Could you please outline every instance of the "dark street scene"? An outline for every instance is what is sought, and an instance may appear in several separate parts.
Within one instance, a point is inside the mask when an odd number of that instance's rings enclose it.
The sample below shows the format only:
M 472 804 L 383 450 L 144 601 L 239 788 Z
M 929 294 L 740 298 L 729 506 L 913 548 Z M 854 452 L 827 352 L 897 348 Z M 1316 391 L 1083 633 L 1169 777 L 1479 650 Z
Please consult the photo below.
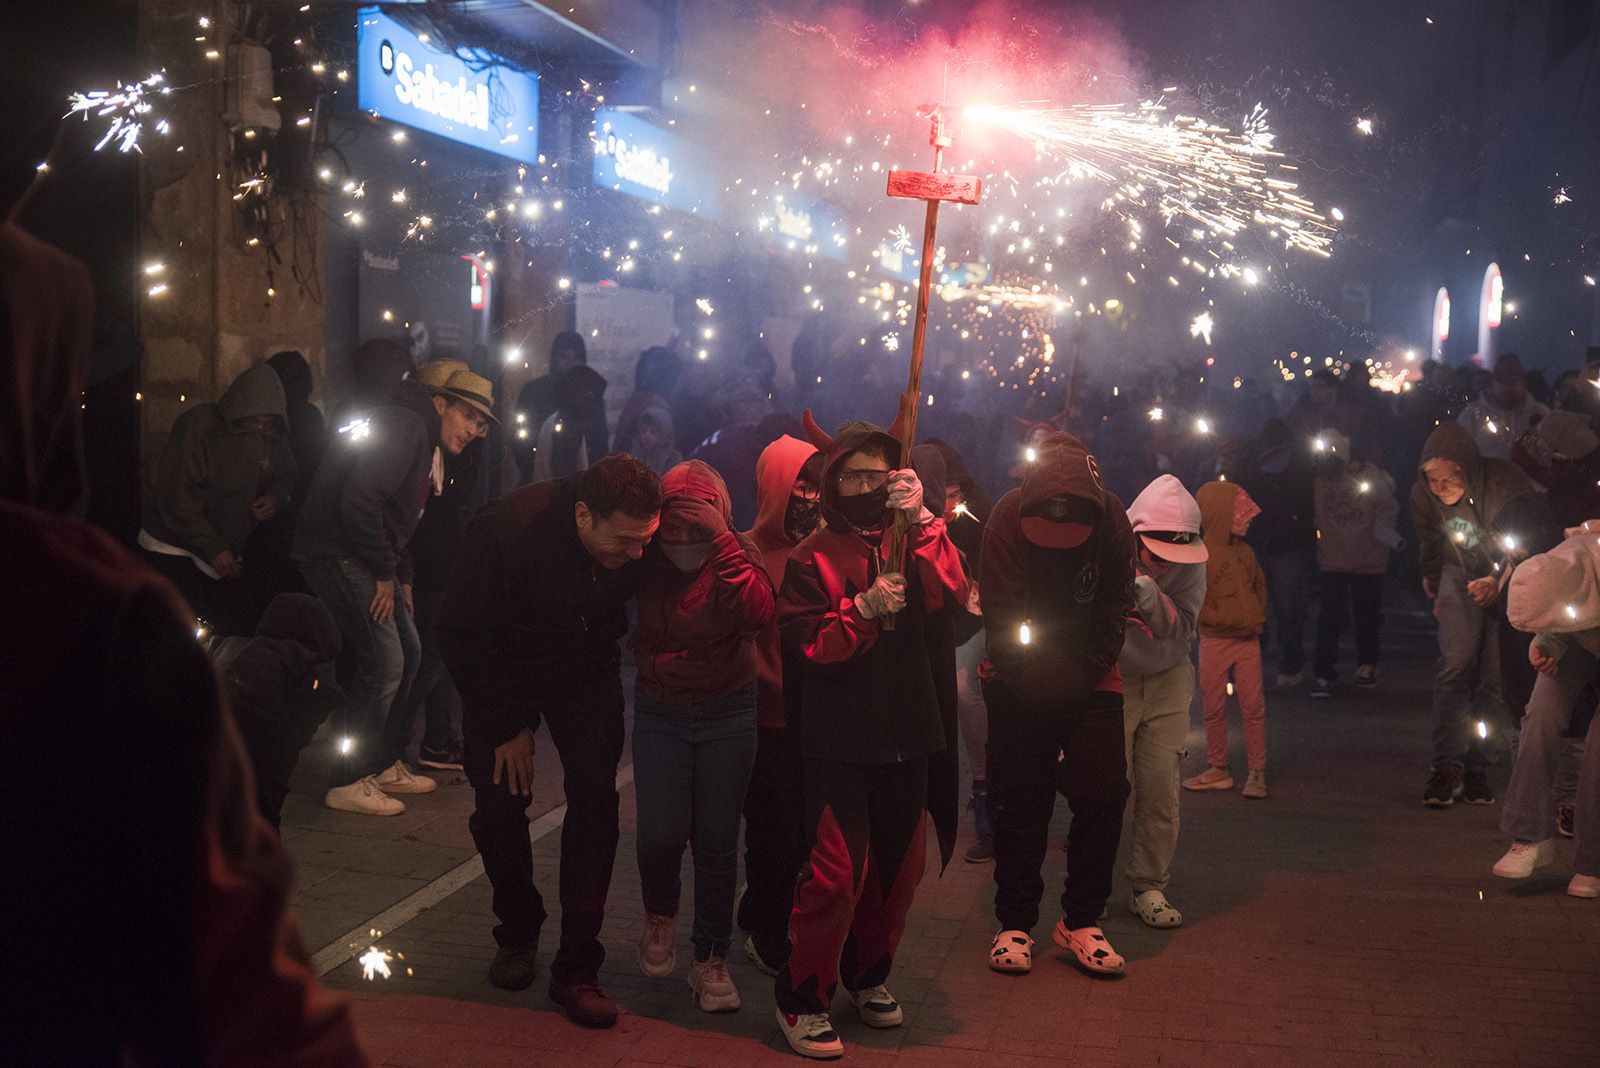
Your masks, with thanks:
M 781 1068 L 786 1065 L 1582 1068 L 1600 1059 L 1600 2 L 1575 0 L 89 0 L 0 6 L 0 839 L 10 920 L 0 935 L 0 1063 L 117 1068 Z

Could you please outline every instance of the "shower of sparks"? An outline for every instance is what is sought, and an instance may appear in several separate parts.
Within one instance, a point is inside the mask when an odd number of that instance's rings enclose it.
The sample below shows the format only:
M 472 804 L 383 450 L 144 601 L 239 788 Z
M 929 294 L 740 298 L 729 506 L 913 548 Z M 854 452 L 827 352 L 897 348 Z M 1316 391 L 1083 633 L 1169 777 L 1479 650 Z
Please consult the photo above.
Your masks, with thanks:
M 1190 326 L 1190 333 L 1192 337 L 1203 337 L 1205 345 L 1210 346 L 1212 342 L 1213 320 L 1209 312 L 1203 312 L 1195 317 Z
M 1567 187 L 1563 186 L 1556 191 L 1553 200 L 1554 205 L 1559 205 L 1572 202 L 1572 198 Z
M 123 84 L 116 90 L 93 90 L 86 92 L 75 92 L 70 95 L 68 116 L 82 113 L 86 122 L 92 114 L 97 117 L 110 117 L 108 128 L 95 147 L 96 152 L 115 141 L 119 152 L 140 151 L 139 140 L 145 124 L 154 109 L 150 98 L 154 95 L 167 95 L 172 87 L 165 85 L 165 75 L 157 71 L 141 81 Z M 164 135 L 170 129 L 165 119 L 155 120 L 153 128 Z
M 898 333 L 887 333 L 881 338 L 881 342 L 885 351 L 893 353 L 898 351 L 900 344 L 900 337 Z
M 363 979 L 370 981 L 377 975 L 388 980 L 392 974 L 389 962 L 393 959 L 389 953 L 374 945 L 370 947 L 358 958 L 363 970 Z
M 904 224 L 895 226 L 890 232 L 889 237 L 894 250 L 901 253 L 911 253 L 915 248 L 911 233 Z
M 1264 109 L 1256 108 L 1237 132 L 1192 116 L 1168 115 L 1161 102 L 1148 102 L 1135 109 L 1109 105 L 1084 105 L 1062 108 L 970 106 L 964 113 L 969 121 L 1005 130 L 1031 143 L 1040 155 L 1067 165 L 1059 180 L 1096 179 L 1113 186 L 1104 207 L 1127 219 L 1138 235 L 1137 211 L 1157 211 L 1169 224 L 1181 217 L 1224 244 L 1251 227 L 1262 229 L 1289 248 L 1328 257 L 1335 229 L 1310 200 L 1297 193 L 1298 184 L 1281 176 L 1287 171 L 1266 124 Z

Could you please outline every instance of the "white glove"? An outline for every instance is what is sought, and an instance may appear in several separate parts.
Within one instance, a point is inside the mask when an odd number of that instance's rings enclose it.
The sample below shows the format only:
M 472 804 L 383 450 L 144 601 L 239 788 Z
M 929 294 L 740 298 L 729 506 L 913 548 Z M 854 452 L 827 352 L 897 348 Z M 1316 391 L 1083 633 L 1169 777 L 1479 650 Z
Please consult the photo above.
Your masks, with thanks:
M 887 482 L 888 493 L 887 500 L 887 507 L 892 510 L 904 510 L 910 512 L 914 522 L 921 515 L 923 504 L 923 488 L 915 472 L 910 469 L 901 469 L 890 472 Z
M 871 619 L 900 612 L 906 606 L 906 581 L 904 575 L 897 573 L 883 573 L 878 576 L 871 587 L 853 599 L 859 612 L 866 618 Z

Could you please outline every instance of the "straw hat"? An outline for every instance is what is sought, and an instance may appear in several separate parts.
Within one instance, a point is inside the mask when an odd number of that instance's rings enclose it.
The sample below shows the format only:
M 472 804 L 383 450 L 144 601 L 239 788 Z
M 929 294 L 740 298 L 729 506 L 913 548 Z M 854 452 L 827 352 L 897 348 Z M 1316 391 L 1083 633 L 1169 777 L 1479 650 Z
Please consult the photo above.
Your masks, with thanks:
M 493 412 L 494 403 L 492 385 L 489 380 L 463 368 L 452 372 L 443 387 L 435 391 L 440 395 L 461 402 L 482 414 L 492 423 L 498 425 L 500 421 Z
M 452 375 L 459 371 L 465 371 L 469 369 L 465 362 L 457 359 L 440 359 L 425 363 L 414 371 L 412 377 L 434 393 L 441 392 Z

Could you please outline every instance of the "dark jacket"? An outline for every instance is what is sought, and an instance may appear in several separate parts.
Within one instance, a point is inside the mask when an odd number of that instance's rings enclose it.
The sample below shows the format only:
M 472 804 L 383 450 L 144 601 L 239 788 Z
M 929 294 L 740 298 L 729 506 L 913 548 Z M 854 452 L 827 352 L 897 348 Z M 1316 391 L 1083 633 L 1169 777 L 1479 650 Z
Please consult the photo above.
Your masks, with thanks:
M 258 497 L 273 496 L 281 508 L 289 499 L 297 479 L 297 467 L 285 429 L 285 400 L 281 382 L 272 367 L 259 363 L 242 372 L 215 403 L 196 405 L 181 414 L 147 475 L 144 490 L 142 526 L 152 536 L 209 562 L 226 549 L 239 556 L 258 522 L 249 508 Z M 235 421 L 257 415 L 275 416 L 275 428 L 265 433 L 240 429 Z
M 1529 555 L 1548 551 L 1561 541 L 1562 533 L 1543 491 L 1515 463 L 1481 457 L 1470 431 L 1455 423 L 1444 423 L 1427 437 L 1419 462 L 1419 477 L 1410 492 L 1411 514 L 1419 545 L 1420 566 L 1423 577 L 1436 587 L 1441 571 L 1448 562 L 1465 568 L 1469 579 L 1497 572 L 1506 559 L 1504 538 L 1513 536 L 1519 549 Z M 1460 465 L 1467 484 L 1466 495 L 1459 504 L 1446 510 L 1431 493 L 1420 466 L 1435 458 L 1445 458 Z
M 638 620 L 633 639 L 639 687 L 656 700 L 671 704 L 688 704 L 725 696 L 753 682 L 756 674 L 755 637 L 774 617 L 775 594 L 754 544 L 731 528 L 731 508 L 725 483 L 712 467 L 696 460 L 674 466 L 663 479 L 663 528 L 667 527 L 674 497 L 689 497 L 709 502 L 720 510 L 725 529 L 714 537 L 710 559 L 694 573 L 683 573 L 663 555 L 654 554 L 639 593 Z
M 896 456 L 899 443 L 876 429 L 858 428 L 841 433 L 828 449 L 821 490 L 825 524 L 801 542 L 790 557 L 779 598 L 780 627 L 784 644 L 802 657 L 800 722 L 801 746 L 806 758 L 861 764 L 885 764 L 929 756 L 945 748 L 946 739 L 927 651 L 926 616 L 942 608 L 964 603 L 969 587 L 956 549 L 945 534 L 943 520 L 936 517 L 912 526 L 907 537 L 907 602 L 891 631 L 878 619 L 866 619 L 855 606 L 854 597 L 869 588 L 881 570 L 885 537 L 857 533 L 839 511 L 837 479 L 847 456 L 877 438 Z
M 626 603 L 634 597 L 654 551 L 614 571 L 603 568 L 584 548 L 576 527 L 577 482 L 575 477 L 527 486 L 487 503 L 468 525 L 441 610 L 438 626 L 442 656 L 463 699 L 463 733 L 492 746 L 502 744 L 525 728 L 538 728 L 541 706 L 607 676 L 620 679 L 620 640 L 628 630 Z
M 419 592 L 439 592 L 446 588 L 463 535 L 476 505 L 486 439 L 476 439 L 459 455 L 443 454 L 443 488 L 437 496 L 430 495 L 408 545 L 408 553 L 412 561 L 414 589 Z
M 761 554 L 762 563 L 775 588 L 780 586 L 796 544 L 784 530 L 789 500 L 800 471 L 818 449 L 808 443 L 787 435 L 767 446 L 756 463 L 759 503 L 756 523 L 747 534 Z M 799 696 L 798 661 L 783 649 L 776 614 L 758 636 L 756 644 L 758 725 L 774 729 L 786 725 L 787 712 Z
M 328 558 L 353 558 L 363 563 L 376 581 L 411 580 L 410 563 L 404 552 L 431 491 L 432 457 L 440 435 L 440 419 L 427 388 L 407 379 L 396 387 L 385 404 L 373 409 L 368 420 L 341 431 L 324 457 L 296 528 L 293 557 L 302 562 Z
M 1268 420 L 1261 435 L 1251 446 L 1244 463 L 1228 476 L 1243 486 L 1262 510 L 1249 531 L 1248 542 L 1260 553 L 1269 555 L 1302 550 L 1314 550 L 1316 541 L 1314 488 L 1315 476 L 1309 442 L 1296 435 L 1283 420 Z
M 1078 700 L 1097 690 L 1121 693 L 1122 683 L 1118 665 L 1127 618 L 1134 610 L 1135 540 L 1122 503 L 1101 485 L 1096 461 L 1075 437 L 1056 430 L 1038 446 L 1038 461 L 1028 466 L 1021 486 L 1004 494 L 990 514 L 983 543 L 980 586 L 988 653 L 996 678 L 1020 698 L 1030 702 Z M 1022 519 L 1059 494 L 1077 498 L 1095 516 L 1089 538 L 1074 548 L 1056 549 L 1037 546 L 1022 533 Z M 1021 642 L 1021 628 L 1028 623 L 1031 642 Z

